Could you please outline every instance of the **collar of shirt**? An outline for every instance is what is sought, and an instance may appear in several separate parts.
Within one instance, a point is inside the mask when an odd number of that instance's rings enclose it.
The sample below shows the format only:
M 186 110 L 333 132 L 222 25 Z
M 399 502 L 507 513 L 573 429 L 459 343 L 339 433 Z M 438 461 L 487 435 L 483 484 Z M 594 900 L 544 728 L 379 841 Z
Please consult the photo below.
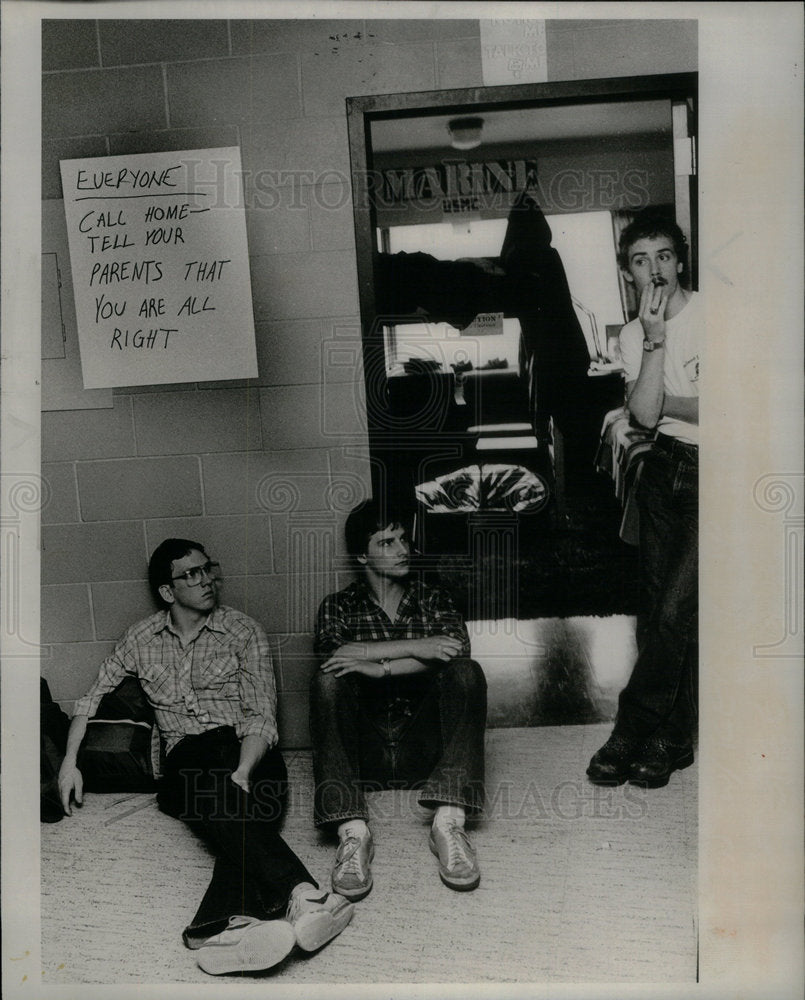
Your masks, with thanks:
M 396 620 L 411 619 L 421 619 L 421 605 L 422 587 L 420 583 L 409 578 L 405 584 L 404 592 L 397 610 Z M 386 612 L 378 603 L 365 577 L 361 575 L 353 584 L 353 593 L 356 599 L 363 602 L 373 612 L 380 612 L 387 617 Z
M 226 628 L 223 619 L 224 615 L 223 610 L 220 606 L 214 609 L 199 625 L 198 629 L 186 643 L 194 642 L 205 628 L 214 633 L 225 634 Z M 162 616 L 158 616 L 154 624 L 153 633 L 154 637 L 164 630 L 171 632 L 178 640 L 183 641 L 175 626 L 169 609 L 166 609 Z

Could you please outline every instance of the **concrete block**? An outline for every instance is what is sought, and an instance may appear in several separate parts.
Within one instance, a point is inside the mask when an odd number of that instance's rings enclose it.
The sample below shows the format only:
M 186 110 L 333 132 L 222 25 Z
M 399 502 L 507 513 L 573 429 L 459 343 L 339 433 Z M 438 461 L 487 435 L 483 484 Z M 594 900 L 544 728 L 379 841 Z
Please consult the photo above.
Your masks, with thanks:
M 322 376 L 321 355 L 324 324 L 319 320 L 300 320 L 256 324 L 256 341 L 259 376 L 259 383 L 263 385 L 287 385 L 319 382 Z
M 98 22 L 94 20 L 64 20 L 48 19 L 42 21 L 42 72 L 95 67 L 100 66 L 97 28 Z
M 72 702 L 83 696 L 95 680 L 102 662 L 113 650 L 114 642 L 78 642 L 53 644 L 48 649 L 48 655 L 42 657 L 40 668 L 41 675 L 47 681 L 52 697 L 63 705 L 68 701 L 72 709 Z
M 176 457 L 167 458 L 149 458 L 79 463 L 78 470 L 79 494 L 82 516 L 85 521 L 105 521 L 155 517 L 184 516 L 202 513 L 200 470 L 196 457 Z
M 46 586 L 41 588 L 40 623 L 40 640 L 42 644 L 82 641 L 90 641 L 94 639 L 90 607 L 88 587 L 84 584 Z
M 212 558 L 221 563 L 221 571 L 225 580 L 229 577 L 252 574 L 268 574 L 273 572 L 273 547 L 270 515 L 247 515 L 150 520 L 146 524 L 146 534 L 149 552 L 165 539 L 171 537 L 193 540 L 204 546 Z
M 101 53 L 104 66 L 112 66 L 227 56 L 229 52 L 227 25 L 225 20 L 188 19 L 180 20 L 140 20 L 128 18 L 124 20 L 98 20 Z
M 344 385 L 334 384 L 322 386 L 278 386 L 260 390 L 264 440 L 276 449 L 316 448 L 366 443 L 365 395 L 362 385 Z
M 328 51 L 335 47 L 350 45 L 355 52 L 361 47 L 365 36 L 363 20 L 317 19 L 296 19 L 256 20 L 234 20 L 230 22 L 233 54 L 284 53 Z
M 436 54 L 438 81 L 438 86 L 443 89 L 483 86 L 483 81 L 480 37 L 471 37 L 454 40 L 438 40 L 436 47 Z
M 279 746 L 284 749 L 305 749 L 310 747 L 309 721 L 309 700 L 307 692 L 283 692 L 278 699 L 278 712 Z
M 44 412 L 41 417 L 42 433 L 42 458 L 44 462 L 53 461 L 83 460 L 131 456 L 135 454 L 134 429 L 130 399 L 126 396 L 114 396 L 112 408 Z
M 181 383 L 152 384 L 140 386 L 132 386 L 120 388 L 115 388 L 113 392 L 115 396 L 120 395 L 130 395 L 149 394 L 169 392 L 187 392 L 199 387 L 199 383 L 190 383 L 185 382 Z
M 251 258 L 250 264 L 255 320 L 259 322 L 286 319 L 297 319 L 344 315 L 353 317 L 358 311 L 357 275 L 354 254 L 344 251 L 327 253 L 281 254 Z
M 202 457 L 202 472 L 207 515 L 248 513 L 253 514 L 275 514 L 291 510 L 326 510 L 326 492 L 330 477 L 326 450 L 307 450 L 211 455 Z
M 45 481 L 45 487 L 46 497 L 41 515 L 42 523 L 78 522 L 78 496 L 74 465 L 70 463 L 47 463 L 42 465 L 42 476 Z
M 161 128 L 166 126 L 164 94 L 161 67 L 154 66 L 47 74 L 42 79 L 42 135 L 47 139 L 63 136 L 96 135 L 119 131 Z
M 360 320 L 356 317 L 344 317 L 325 321 L 325 338 L 322 345 L 322 381 L 328 384 L 342 383 L 347 384 L 362 384 L 364 379 L 362 335 Z
M 464 38 L 480 38 L 480 28 L 478 20 L 470 20 L 446 18 L 400 18 L 396 19 L 366 19 L 366 38 L 368 44 L 378 44 L 383 43 L 395 45 L 418 41 L 437 41 Z
M 309 211 L 306 205 L 293 205 L 294 193 L 290 186 L 275 187 L 269 199 L 247 187 L 246 203 L 249 207 L 245 212 L 249 253 L 254 256 L 281 253 L 305 252 L 311 249 L 311 231 Z
M 309 573 L 306 565 L 299 573 L 291 574 L 254 575 L 241 577 L 230 577 L 225 580 L 221 602 L 236 607 L 257 620 L 271 633 L 284 634 L 296 632 L 311 633 L 314 626 L 316 613 L 322 598 L 335 589 L 334 576 L 322 573 Z
M 297 511 L 291 514 L 272 516 L 272 535 L 274 542 L 275 565 L 277 572 L 291 577 L 297 589 L 307 591 L 311 588 L 306 581 L 325 580 L 316 592 L 319 599 L 336 586 L 332 575 L 337 566 L 337 552 L 339 535 L 343 533 L 342 521 L 332 511 L 322 511 Z
M 547 20 L 546 25 L 546 54 L 548 77 L 549 81 L 574 79 L 577 75 L 575 67 L 573 40 L 574 22 Z M 570 25 L 570 30 L 559 26 L 564 25 Z
M 63 159 L 106 156 L 108 151 L 105 139 L 101 137 L 92 136 L 86 137 L 54 139 L 42 143 L 42 199 L 59 199 L 63 198 L 59 161 Z
M 269 125 L 260 124 L 243 127 L 241 131 L 242 162 L 244 170 L 251 173 L 257 193 L 264 190 L 266 199 L 272 190 L 280 184 L 293 185 L 299 199 L 300 185 L 351 179 L 350 168 L 347 125 L 342 109 L 333 117 L 294 119 L 284 114 Z
M 142 619 L 152 614 L 157 608 L 151 596 L 144 572 L 143 579 L 136 581 L 95 583 L 91 585 L 92 606 L 95 628 L 95 637 L 99 640 L 119 640 L 127 628 Z
M 332 183 L 323 183 L 315 185 L 309 194 L 312 246 L 315 251 L 347 250 L 354 251 L 355 241 L 351 188 L 349 180 L 345 177 Z
M 42 529 L 42 584 L 50 584 L 112 580 L 136 580 L 144 578 L 148 560 L 141 522 L 119 522 L 115 523 L 44 525 Z
M 172 126 L 209 126 L 210 122 L 232 124 L 267 122 L 279 116 L 292 118 L 301 116 L 301 103 L 298 84 L 297 59 L 293 54 L 234 58 L 172 64 L 167 67 L 167 92 Z
M 158 131 L 128 132 L 114 134 L 109 136 L 110 155 L 122 154 L 203 149 L 238 146 L 238 131 L 236 126 L 221 125 L 216 127 L 198 128 L 169 128 Z
M 594 22 L 587 22 L 573 31 L 573 44 L 576 75 L 580 78 L 613 77 L 693 71 L 698 69 L 697 38 L 697 22 L 693 20 L 643 20 L 625 20 L 609 26 L 599 26 Z
M 253 390 L 227 388 L 199 391 L 141 395 L 133 399 L 138 455 L 186 455 L 202 453 L 259 449 L 261 445 L 260 417 L 258 393 Z
M 334 52 L 302 55 L 302 87 L 305 116 L 321 116 L 344 114 L 345 98 L 349 96 L 430 90 L 436 87 L 433 47 L 429 40 L 401 45 L 366 46 L 359 52 L 345 48 Z
M 329 450 L 332 480 L 331 495 L 331 509 L 341 518 L 343 518 L 358 504 L 372 496 L 371 463 L 368 448 L 360 447 L 356 448 L 334 448 Z
M 278 656 L 279 666 L 278 686 L 281 692 L 294 691 L 307 692 L 311 678 L 318 668 L 318 662 L 314 654 L 314 641 L 313 626 L 310 631 L 283 636 L 280 643 Z

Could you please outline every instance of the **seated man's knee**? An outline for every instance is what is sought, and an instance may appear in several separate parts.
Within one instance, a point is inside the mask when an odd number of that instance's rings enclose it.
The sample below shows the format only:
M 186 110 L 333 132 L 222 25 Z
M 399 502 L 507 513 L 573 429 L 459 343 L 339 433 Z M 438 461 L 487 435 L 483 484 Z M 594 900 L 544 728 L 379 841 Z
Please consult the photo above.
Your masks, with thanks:
M 311 678 L 310 683 L 310 694 L 311 698 L 327 700 L 336 696 L 343 686 L 342 679 L 331 673 L 324 673 L 318 668 Z
M 442 676 L 452 684 L 457 685 L 470 696 L 484 696 L 487 688 L 486 678 L 483 670 L 477 662 L 469 658 L 457 658 L 446 664 L 442 669 Z

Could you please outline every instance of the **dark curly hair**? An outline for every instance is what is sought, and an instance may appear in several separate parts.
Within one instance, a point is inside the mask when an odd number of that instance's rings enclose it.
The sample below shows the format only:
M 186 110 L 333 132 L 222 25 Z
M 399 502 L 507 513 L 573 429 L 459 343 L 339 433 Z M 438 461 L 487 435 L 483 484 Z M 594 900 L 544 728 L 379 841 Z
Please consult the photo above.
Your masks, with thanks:
M 191 540 L 178 538 L 169 538 L 160 543 L 151 555 L 148 566 L 148 580 L 153 598 L 160 607 L 168 607 L 158 591 L 161 586 L 172 582 L 172 563 L 190 554 L 191 551 L 199 551 L 203 556 L 207 554 L 202 544 Z
M 687 268 L 688 245 L 684 234 L 670 213 L 656 208 L 647 208 L 637 215 L 633 221 L 623 230 L 620 236 L 617 260 L 619 267 L 624 270 L 628 269 L 630 248 L 639 240 L 666 237 L 671 241 L 677 258 L 683 265 L 683 274 Z

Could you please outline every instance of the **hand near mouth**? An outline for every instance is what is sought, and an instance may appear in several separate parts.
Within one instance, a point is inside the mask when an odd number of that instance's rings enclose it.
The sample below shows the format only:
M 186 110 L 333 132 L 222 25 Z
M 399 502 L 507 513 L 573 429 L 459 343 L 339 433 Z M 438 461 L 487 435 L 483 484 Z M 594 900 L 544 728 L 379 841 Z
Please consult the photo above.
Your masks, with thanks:
M 667 283 L 662 279 L 654 279 L 645 286 L 641 295 L 639 310 L 639 317 L 647 339 L 654 342 L 659 342 L 663 340 L 665 335 L 665 310 L 667 303 Z

